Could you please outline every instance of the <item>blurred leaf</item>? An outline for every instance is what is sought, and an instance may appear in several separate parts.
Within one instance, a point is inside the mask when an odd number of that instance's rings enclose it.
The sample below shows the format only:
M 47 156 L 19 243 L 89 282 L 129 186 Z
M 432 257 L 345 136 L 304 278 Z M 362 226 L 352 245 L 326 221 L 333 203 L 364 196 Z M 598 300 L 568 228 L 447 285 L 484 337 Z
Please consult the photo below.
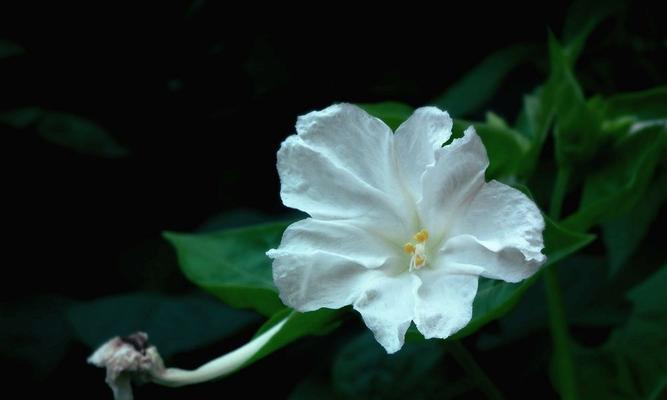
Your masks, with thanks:
M 299 382 L 289 396 L 289 400 L 342 400 L 346 398 L 335 392 L 335 390 L 331 387 L 331 383 L 322 378 L 310 376 Z
M 608 98 L 604 100 L 604 113 L 606 118 L 617 118 L 620 116 L 631 116 L 635 120 L 644 120 L 667 119 L 667 86 L 660 86 L 643 91 L 619 94 Z
M 215 214 L 209 218 L 196 230 L 198 233 L 213 232 L 225 229 L 235 228 L 277 221 L 280 217 L 271 216 L 250 208 L 239 208 Z
M 601 140 L 601 117 L 590 108 L 572 71 L 566 52 L 552 35 L 549 41 L 551 73 L 542 93 L 543 108 L 554 113 L 554 132 L 556 151 L 556 157 L 559 165 L 570 167 L 589 160 L 593 157 Z
M 566 16 L 563 32 L 563 38 L 571 65 L 575 62 L 584 46 L 586 40 L 590 34 L 600 23 L 618 10 L 623 6 L 623 2 L 616 0 L 578 0 L 571 5 Z
M 181 296 L 169 296 L 143 292 L 103 298 L 70 307 L 68 316 L 77 337 L 91 348 L 95 348 L 114 335 L 128 335 L 136 331 L 144 331 L 149 334 L 150 342 L 157 346 L 162 356 L 167 357 L 174 354 L 203 347 L 226 337 L 233 335 L 259 321 L 258 317 L 250 312 L 233 309 L 222 304 L 214 298 L 200 294 L 193 294 Z
M 646 281 L 629 292 L 628 297 L 634 306 L 632 315 L 625 325 L 615 330 L 608 341 L 602 347 L 595 349 L 579 347 L 576 356 L 580 376 L 578 381 L 583 398 L 628 399 L 662 399 L 667 393 L 667 328 L 667 316 L 664 311 L 667 307 L 667 264 Z
M 338 353 L 333 363 L 332 377 L 334 388 L 345 398 L 370 399 L 418 399 L 451 398 L 470 389 L 469 384 L 460 381 L 456 382 L 457 375 L 445 372 L 441 363 L 444 353 L 443 346 L 436 341 L 429 341 L 406 343 L 400 352 L 389 355 L 376 342 L 371 334 L 367 332 L 349 341 Z
M 587 230 L 604 219 L 620 215 L 625 212 L 644 196 L 644 192 L 653 175 L 656 166 L 663 154 L 665 139 L 667 135 L 667 130 L 662 127 L 649 127 L 624 138 L 616 143 L 614 147 L 607 155 L 606 164 L 586 177 L 582 196 L 579 208 L 577 212 L 564 220 L 564 225 L 577 230 Z
M 637 202 L 632 208 L 618 217 L 602 222 L 603 237 L 609 260 L 609 274 L 613 275 L 617 273 L 639 246 L 658 212 L 667 200 L 667 173 L 652 182 L 641 200 Z
M 486 148 L 490 163 L 486 173 L 487 179 L 503 177 L 514 175 L 518 172 L 525 161 L 524 158 L 528 153 L 530 144 L 520 133 L 510 128 L 502 127 L 500 121 L 492 117 L 491 122 L 483 123 L 471 122 L 460 120 L 455 120 L 453 130 L 455 135 L 464 131 L 468 126 L 473 125 L 476 131 L 482 140 Z
M 288 223 L 280 222 L 199 234 L 192 234 L 165 232 L 164 236 L 173 245 L 176 250 L 182 271 L 193 283 L 214 294 L 232 307 L 252 308 L 265 315 L 271 315 L 284 308 L 278 296 L 272 277 L 271 261 L 264 253 L 270 249 L 278 246 Z
M 62 358 L 66 355 L 72 338 L 72 332 L 63 313 L 71 301 L 58 297 L 39 297 L 32 299 L 15 303 L 0 302 L 0 357 L 5 365 L 14 370 L 24 371 L 41 380 L 57 367 Z
M 253 356 L 244 366 L 247 366 L 304 336 L 325 334 L 336 328 L 339 324 L 345 310 L 321 309 L 313 312 L 301 313 L 289 309 L 285 309 L 272 316 L 258 331 L 256 336 L 268 330 L 287 317 L 287 321 L 276 335 Z
M 98 156 L 108 158 L 116 158 L 126 156 L 128 151 L 117 143 L 108 132 L 92 122 L 84 118 L 72 114 L 51 112 L 45 112 L 37 124 L 37 131 L 41 137 L 51 142 L 71 149 L 80 153 Z
M 26 107 L 0 113 L 0 123 L 4 124 L 16 129 L 24 129 L 36 123 L 43 115 L 43 111 L 38 107 Z
M 0 38 L 0 60 L 11 57 L 23 54 L 26 51 L 22 47 L 15 43 L 9 40 Z
M 516 45 L 491 54 L 454 84 L 442 95 L 435 99 L 431 103 L 448 112 L 453 116 L 462 117 L 470 114 L 481 108 L 487 101 L 491 99 L 508 73 L 521 64 L 532 54 L 532 47 L 524 45 Z
M 581 254 L 577 254 L 561 262 L 557 270 L 565 308 L 565 313 L 571 325 L 600 328 L 615 326 L 625 321 L 629 313 L 628 305 L 624 301 L 620 301 L 603 296 L 609 285 L 608 272 L 604 257 Z M 498 329 L 494 331 L 486 330 L 480 335 L 478 346 L 482 349 L 489 349 L 522 339 L 541 329 L 547 331 L 549 314 L 543 280 L 528 289 L 515 308 L 509 313 L 498 321 Z
M 489 322 L 503 316 L 513 308 L 527 289 L 538 280 L 539 273 L 521 283 L 509 283 L 499 280 L 479 278 L 478 290 L 473 305 L 473 317 L 467 326 L 453 336 L 452 339 L 459 339 L 471 335 Z M 571 231 L 545 216 L 546 228 L 544 233 L 546 262 L 542 269 L 556 263 L 590 243 L 596 236 Z M 412 339 L 423 337 L 414 327 L 410 327 L 408 333 Z
M 380 102 L 382 103 L 362 104 L 357 105 L 370 114 L 383 121 L 394 131 L 406 120 L 410 117 L 414 110 L 413 108 L 405 104 L 397 102 Z
M 87 119 L 71 114 L 47 111 L 37 107 L 24 107 L 0 113 L 0 122 L 13 128 L 21 130 L 34 127 L 41 138 L 50 142 L 73 150 L 79 153 L 108 158 L 119 158 L 127 155 L 128 151 L 119 145 L 108 132 Z

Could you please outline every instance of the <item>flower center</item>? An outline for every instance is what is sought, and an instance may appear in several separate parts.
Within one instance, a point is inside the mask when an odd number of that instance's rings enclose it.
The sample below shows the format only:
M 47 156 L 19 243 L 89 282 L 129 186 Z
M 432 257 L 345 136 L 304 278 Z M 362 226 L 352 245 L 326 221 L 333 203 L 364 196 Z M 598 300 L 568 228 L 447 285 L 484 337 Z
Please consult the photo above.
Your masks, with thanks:
M 425 244 L 428 239 L 429 235 L 427 230 L 423 229 L 414 235 L 413 239 L 415 243 L 409 242 L 403 246 L 403 250 L 407 253 L 412 255 L 409 266 L 409 271 L 411 271 L 419 269 L 426 265 L 427 258 L 426 253 Z

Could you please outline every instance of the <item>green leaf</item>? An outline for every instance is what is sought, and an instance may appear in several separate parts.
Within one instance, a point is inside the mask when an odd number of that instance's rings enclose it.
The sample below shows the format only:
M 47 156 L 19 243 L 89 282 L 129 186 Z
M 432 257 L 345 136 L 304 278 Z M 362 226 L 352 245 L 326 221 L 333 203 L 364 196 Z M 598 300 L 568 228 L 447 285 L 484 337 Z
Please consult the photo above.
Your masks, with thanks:
M 563 38 L 565 43 L 568 56 L 572 65 L 578 57 L 589 35 L 600 23 L 618 10 L 623 6 L 623 2 L 616 0 L 580 0 L 574 2 L 570 7 L 565 22 L 563 32 Z
M 412 107 L 403 103 L 395 102 L 383 102 L 379 103 L 374 103 L 359 104 L 357 105 L 370 114 L 384 121 L 392 130 L 396 130 L 400 125 L 402 123 L 410 117 L 414 110 Z
M 91 348 L 95 348 L 114 335 L 128 335 L 136 331 L 144 331 L 148 333 L 152 344 L 156 345 L 162 356 L 168 357 L 173 354 L 196 349 L 233 335 L 258 322 L 258 316 L 249 312 L 233 309 L 222 304 L 214 298 L 200 294 L 193 294 L 181 296 L 170 296 L 143 292 L 103 298 L 72 306 L 68 311 L 68 316 L 77 337 Z
M 335 359 L 332 370 L 332 378 L 334 387 L 344 398 L 365 399 L 443 398 L 451 398 L 470 389 L 468 384 L 456 380 L 456 374 L 445 370 L 441 362 L 444 354 L 443 346 L 435 341 L 427 341 L 408 343 L 397 353 L 388 355 L 369 333 L 364 333 L 351 340 L 340 350 Z
M 491 54 L 454 84 L 443 94 L 430 103 L 448 111 L 451 116 L 462 117 L 470 114 L 480 109 L 487 101 L 491 99 L 509 72 L 527 60 L 533 52 L 533 48 L 525 45 L 516 45 Z
M 128 151 L 119 145 L 108 132 L 89 120 L 72 114 L 51 112 L 45 112 L 42 117 L 37 123 L 37 131 L 42 138 L 58 145 L 69 148 L 79 153 L 108 158 L 119 158 L 127 155 Z
M 9 40 L 4 39 L 0 39 L 0 60 L 2 59 L 11 57 L 23 54 L 26 51 L 22 47 L 15 43 Z
M 165 232 L 164 236 L 173 245 L 176 250 L 181 268 L 186 277 L 194 283 L 217 296 L 232 307 L 252 308 L 265 315 L 271 315 L 284 308 L 279 298 L 272 277 L 271 263 L 265 252 L 278 246 L 288 223 L 280 222 L 242 228 L 195 234 Z
M 661 86 L 638 92 L 624 93 L 607 98 L 604 102 L 604 116 L 609 119 L 621 116 L 630 116 L 636 121 L 647 120 L 667 119 L 667 86 Z
M 585 99 L 581 89 L 573 74 L 568 56 L 565 51 L 552 35 L 550 36 L 549 45 L 551 70 L 549 79 L 542 93 L 543 108 L 553 113 L 555 117 L 554 124 L 554 133 L 556 149 L 556 157 L 560 166 L 578 165 L 589 160 L 594 156 L 602 137 L 601 127 L 602 123 L 601 116 L 592 109 Z
M 603 238 L 609 260 L 609 276 L 615 275 L 628 260 L 641 243 L 659 211 L 667 200 L 667 174 L 663 174 L 660 178 L 654 180 L 649 186 L 645 194 L 639 202 L 626 212 L 615 218 L 602 222 Z
M 579 347 L 576 355 L 580 376 L 578 380 L 583 398 L 626 399 L 662 399 L 667 393 L 667 317 L 665 313 L 667 305 L 667 264 L 646 281 L 629 292 L 628 297 L 635 307 L 627 323 L 615 330 L 605 344 L 599 348 L 594 349 Z
M 244 365 L 244 367 L 249 365 L 302 337 L 310 335 L 320 335 L 328 333 L 339 325 L 345 310 L 321 309 L 313 312 L 301 313 L 288 309 L 284 309 L 273 316 L 260 328 L 255 336 L 258 336 L 277 324 L 287 318 L 287 321 L 277 333 Z
M 490 163 L 486 173 L 487 179 L 511 176 L 517 174 L 523 166 L 530 147 L 529 141 L 518 132 L 508 127 L 503 127 L 500 121 L 491 117 L 490 122 L 484 123 L 471 122 L 460 120 L 455 120 L 453 130 L 455 137 L 464 131 L 468 126 L 473 125 L 476 131 L 482 140 L 486 148 Z
M 641 199 L 663 153 L 667 130 L 659 126 L 641 130 L 618 141 L 607 155 L 604 165 L 586 177 L 582 196 L 579 208 L 577 212 L 564 220 L 564 225 L 576 230 L 585 231 L 605 219 L 615 217 L 625 212 Z

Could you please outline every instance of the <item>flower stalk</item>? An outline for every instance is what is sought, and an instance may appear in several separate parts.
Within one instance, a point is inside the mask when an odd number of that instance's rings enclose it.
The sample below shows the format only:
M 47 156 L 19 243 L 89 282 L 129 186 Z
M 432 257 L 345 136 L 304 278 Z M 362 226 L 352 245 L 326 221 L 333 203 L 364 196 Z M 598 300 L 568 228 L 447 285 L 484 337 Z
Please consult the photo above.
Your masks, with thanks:
M 547 300 L 549 312 L 549 323 L 554 349 L 554 358 L 557 375 L 558 388 L 563 399 L 568 400 L 574 400 L 578 399 L 576 384 L 575 369 L 571 352 L 571 340 L 566 319 L 561 291 L 554 265 L 545 269 L 544 274 Z M 565 196 L 570 173 L 570 169 L 560 168 L 556 178 L 550 204 L 550 217 L 557 220 L 560 216 L 563 201 Z
M 113 392 L 115 400 L 133 400 L 131 381 L 151 382 L 165 386 L 176 387 L 206 382 L 220 378 L 235 372 L 246 364 L 280 331 L 287 321 L 286 318 L 268 330 L 237 349 L 208 362 L 194 370 L 187 370 L 176 368 L 165 368 L 156 347 L 148 345 L 148 336 L 142 331 L 126 337 L 115 337 L 104 344 L 89 357 L 88 362 L 96 366 L 106 368 L 107 373 L 106 380 Z

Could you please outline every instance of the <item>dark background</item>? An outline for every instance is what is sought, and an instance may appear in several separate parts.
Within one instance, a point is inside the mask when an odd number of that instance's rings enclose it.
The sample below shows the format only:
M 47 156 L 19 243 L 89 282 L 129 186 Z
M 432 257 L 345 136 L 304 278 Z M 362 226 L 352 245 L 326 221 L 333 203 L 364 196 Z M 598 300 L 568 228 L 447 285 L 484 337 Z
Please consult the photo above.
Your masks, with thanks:
M 357 103 L 397 100 L 416 106 L 427 104 L 493 51 L 521 42 L 544 47 L 549 29 L 558 34 L 562 29 L 568 6 L 542 5 L 519 11 L 506 6 L 469 5 L 461 10 L 416 9 L 387 19 L 339 7 L 333 13 L 313 10 L 292 21 L 233 14 L 226 6 L 203 1 L 180 1 L 158 6 L 97 6 L 88 8 L 31 5 L 2 12 L 0 36 L 21 45 L 26 53 L 0 62 L 0 111 L 29 106 L 85 116 L 107 130 L 130 154 L 114 160 L 81 154 L 44 140 L 32 132 L 3 127 L 4 198 L 8 224 L 0 291 L 3 304 L 13 310 L 35 301 L 82 301 L 108 295 L 140 290 L 181 293 L 192 289 L 179 273 L 172 250 L 160 235 L 163 230 L 193 231 L 215 214 L 242 208 L 273 216 L 286 212 L 280 202 L 274 155 L 281 141 L 291 133 L 297 116 L 341 101 Z M 665 80 L 663 28 L 656 12 L 637 4 L 603 25 L 581 63 L 590 78 L 583 87 L 602 93 L 641 89 Z M 88 398 L 109 398 L 102 372 L 84 364 L 90 348 L 72 341 L 52 371 L 37 370 L 29 359 L 7 355 L 12 381 L 26 396 L 47 389 L 55 393 L 79 393 Z M 242 387 L 244 397 L 262 394 L 263 386 L 247 384 L 270 379 L 281 399 L 318 358 L 288 348 L 226 381 L 177 391 L 149 386 L 140 389 L 139 398 L 211 398 Z M 545 49 L 543 59 L 513 71 L 486 108 L 512 119 L 521 105 L 521 96 L 543 80 L 547 72 Z M 230 345 L 227 341 L 176 359 L 188 366 L 205 360 Z M 49 319 L 35 322 L 34 330 L 55 329 Z M 548 389 L 546 374 L 534 383 Z M 627 39 L 605 43 L 609 36 Z M 21 343 L 21 335 L 4 339 Z M 318 339 L 326 345 L 334 339 Z M 643 62 L 632 62 L 639 54 Z

